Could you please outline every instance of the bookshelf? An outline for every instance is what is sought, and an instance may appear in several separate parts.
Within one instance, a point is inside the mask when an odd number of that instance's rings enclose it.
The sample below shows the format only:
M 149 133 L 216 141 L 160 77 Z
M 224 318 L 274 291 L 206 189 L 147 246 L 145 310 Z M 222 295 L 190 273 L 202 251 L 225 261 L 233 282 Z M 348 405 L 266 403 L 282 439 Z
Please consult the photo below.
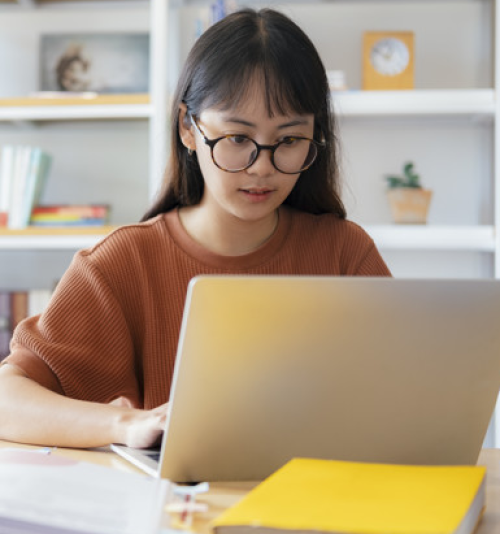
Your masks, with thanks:
M 478 127 L 491 136 L 496 126 L 497 109 L 495 85 L 492 74 L 495 48 L 492 16 L 496 0 L 444 0 L 432 3 L 417 1 L 392 2 L 372 0 L 360 0 L 350 3 L 343 0 L 335 0 L 326 6 L 313 2 L 299 2 L 279 6 L 300 22 L 313 37 L 324 58 L 327 68 L 338 67 L 339 57 L 322 43 L 326 29 L 321 19 L 327 18 L 336 32 L 329 32 L 328 43 L 359 38 L 363 29 L 383 25 L 401 27 L 411 21 L 421 56 L 425 59 L 429 52 L 423 48 L 421 27 L 430 28 L 429 14 L 438 13 L 427 35 L 432 40 L 447 14 L 460 11 L 457 33 L 464 27 L 486 25 L 479 47 L 481 66 L 465 65 L 468 71 L 477 70 L 479 74 L 468 74 L 471 80 L 451 79 L 444 88 L 434 65 L 434 73 L 425 73 L 419 81 L 417 69 L 416 90 L 395 92 L 357 90 L 359 82 L 352 70 L 360 70 L 359 43 L 353 43 L 352 51 L 344 50 L 347 79 L 353 90 L 333 94 L 334 109 L 348 138 L 353 125 L 370 123 L 368 130 L 380 128 L 382 135 L 388 121 L 403 123 L 403 130 L 431 128 L 437 123 L 460 124 L 460 128 Z M 59 9 L 71 13 L 72 3 L 87 11 L 101 13 L 112 8 L 120 14 L 131 4 L 146 12 L 151 40 L 151 62 L 154 66 L 149 95 L 100 96 L 92 99 L 43 99 L 20 96 L 0 98 L 0 124 L 33 124 L 89 122 L 114 123 L 121 120 L 126 128 L 130 121 L 146 123 L 148 139 L 157 141 L 149 144 L 147 160 L 149 172 L 146 200 L 150 199 L 157 189 L 165 161 L 167 101 L 166 95 L 169 82 L 168 63 L 180 65 L 193 41 L 192 18 L 205 8 L 199 4 L 154 0 L 150 2 L 104 1 L 89 0 L 84 2 L 24 1 L 9 3 L 11 13 L 16 9 L 23 13 L 54 13 Z M 470 221 L 438 220 L 423 228 L 399 228 L 391 225 L 384 208 L 373 217 L 369 209 L 365 218 L 363 213 L 364 205 L 354 207 L 354 218 L 363 224 L 381 248 L 393 251 L 401 250 L 466 251 L 489 255 L 495 262 L 488 275 L 498 270 L 496 262 L 495 209 L 490 200 L 489 215 L 484 221 Z M 335 20 L 346 20 L 351 30 L 348 38 Z M 16 240 L 16 236 L 6 236 L 0 246 L 9 249 Z M 346 165 L 346 176 L 363 172 Z M 379 186 L 374 203 L 384 204 Z M 476 28 L 464 34 L 469 38 L 479 37 Z M 344 143 L 348 153 L 357 141 Z M 421 160 L 414 157 L 426 181 L 425 168 L 421 170 Z M 167 35 L 174 25 L 178 33 L 172 37 Z M 356 16 L 359 20 L 356 27 L 351 22 Z M 450 47 L 455 45 L 451 34 Z M 43 249 L 43 239 L 37 248 Z M 117 220 L 119 224 L 128 220 Z M 430 74 L 438 79 L 432 80 Z
M 339 0 L 326 5 L 290 5 L 289 13 L 301 22 L 319 48 L 327 68 L 344 70 L 349 90 L 332 94 L 339 130 L 343 175 L 345 179 L 345 199 L 350 217 L 363 225 L 374 238 L 396 276 L 411 277 L 423 276 L 488 278 L 500 276 L 500 252 L 497 233 L 499 201 L 497 184 L 499 180 L 497 124 L 499 108 L 496 95 L 498 88 L 498 2 L 494 0 L 440 0 L 432 2 L 410 0 L 399 2 L 383 0 L 358 0 L 352 3 Z M 367 30 L 413 31 L 415 36 L 415 89 L 403 91 L 361 91 L 362 34 Z M 385 192 L 384 174 L 396 173 L 404 161 L 413 161 L 422 177 L 423 184 L 434 191 L 428 225 L 418 227 L 392 224 Z M 333 27 L 320 23 L 320 13 Z
M 140 1 L 28 1 L 0 2 L 3 25 L 0 19 L 0 45 L 17 43 L 24 55 L 16 60 L 25 65 L 25 70 L 15 70 L 19 75 L 0 85 L 0 144 L 17 143 L 46 144 L 48 153 L 53 154 L 53 171 L 44 200 L 48 203 L 109 203 L 112 207 L 112 225 L 138 221 L 160 184 L 165 164 L 166 137 L 168 49 L 165 42 L 168 23 L 168 3 L 162 0 Z M 148 32 L 150 37 L 150 74 L 148 94 L 114 94 L 43 98 L 37 94 L 38 48 L 40 36 L 47 33 L 111 33 L 116 31 L 129 32 Z M 61 249 L 69 252 L 97 241 L 108 228 L 98 233 L 93 229 L 84 236 L 71 230 L 73 236 L 60 234 L 40 235 L 34 232 L 22 236 L 4 231 L 0 237 L 0 251 L 25 250 L 27 254 Z M 13 54 L 0 54 L 0 68 L 7 72 L 16 58 L 15 49 Z M 19 27 L 22 20 L 26 33 L 9 31 L 9 27 Z M 95 167 L 88 164 L 95 158 Z
M 490 266 L 481 272 L 473 272 L 470 276 L 498 276 L 499 268 L 496 232 L 498 202 L 492 185 L 498 179 L 495 161 L 497 137 L 496 64 L 496 0 L 442 0 L 430 3 L 422 0 L 395 2 L 380 0 L 334 0 L 326 5 L 316 2 L 295 2 L 279 6 L 300 23 L 313 38 L 328 68 L 344 68 L 351 91 L 333 93 L 334 109 L 339 118 L 342 140 L 349 158 L 343 169 L 348 181 L 353 174 L 356 188 L 352 196 L 361 198 L 350 203 L 350 214 L 372 234 L 380 248 L 395 251 L 431 250 L 436 252 L 461 251 L 487 255 Z M 42 99 L 18 95 L 6 97 L 0 93 L 0 124 L 32 124 L 35 129 L 41 125 L 97 122 L 103 124 L 122 122 L 125 129 L 132 122 L 146 124 L 148 143 L 148 183 L 144 206 L 157 189 L 165 163 L 167 91 L 175 77 L 168 65 L 180 65 L 194 39 L 193 20 L 208 4 L 157 0 L 134 2 L 124 0 L 111 2 L 91 0 L 77 2 L 20 0 L 5 2 L 7 15 L 17 12 L 20 16 L 69 13 L 83 9 L 84 14 L 124 13 L 130 6 L 141 11 L 142 20 L 134 27 L 150 32 L 152 72 L 149 95 L 98 96 L 92 99 Z M 413 131 L 421 133 L 415 149 L 405 147 L 405 156 L 414 158 L 425 184 L 439 158 L 428 156 L 424 132 L 441 129 L 445 138 L 449 131 L 477 130 L 473 135 L 486 142 L 486 147 L 476 159 L 489 160 L 485 166 L 474 162 L 473 172 L 481 171 L 480 183 L 476 188 L 473 200 L 481 205 L 473 207 L 476 216 L 462 219 L 454 213 L 445 214 L 444 201 L 433 210 L 439 214 L 424 228 L 396 227 L 390 224 L 380 184 L 355 183 L 368 166 L 357 163 L 361 129 L 383 136 L 389 131 L 388 145 L 394 145 L 392 136 Z M 412 29 L 416 34 L 417 51 L 416 89 L 410 92 L 360 91 L 360 38 L 365 28 L 376 29 L 387 27 Z M 384 172 L 392 172 L 404 157 L 390 155 L 391 147 L 382 149 L 385 155 L 376 157 L 378 166 L 384 161 Z M 451 14 L 456 15 L 455 28 L 450 30 L 446 46 L 437 48 L 436 42 Z M 7 249 L 17 242 L 17 236 L 5 236 L 0 246 Z M 452 140 L 446 139 L 447 151 L 439 165 L 449 157 Z M 381 179 L 383 170 L 376 170 L 370 180 Z M 455 49 L 453 64 L 449 66 L 449 53 Z M 336 53 L 336 45 L 341 42 L 347 45 Z M 425 167 L 420 152 L 431 163 Z M 440 49 L 448 46 L 448 56 Z M 27 247 L 35 244 L 30 240 L 26 240 Z M 116 223 L 129 222 L 120 217 Z M 36 248 L 43 249 L 43 239 Z M 370 191 L 377 193 L 367 198 Z M 459 39 L 467 42 L 460 46 Z

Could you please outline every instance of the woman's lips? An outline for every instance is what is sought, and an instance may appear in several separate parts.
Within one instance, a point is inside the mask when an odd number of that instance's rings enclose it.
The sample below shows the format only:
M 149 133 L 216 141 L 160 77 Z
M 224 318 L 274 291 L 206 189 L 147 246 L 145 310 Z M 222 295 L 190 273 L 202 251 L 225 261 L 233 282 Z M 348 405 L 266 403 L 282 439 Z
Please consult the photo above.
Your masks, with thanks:
M 273 189 L 263 188 L 250 188 L 246 189 L 241 187 L 240 191 L 248 198 L 254 202 L 264 201 L 273 193 Z

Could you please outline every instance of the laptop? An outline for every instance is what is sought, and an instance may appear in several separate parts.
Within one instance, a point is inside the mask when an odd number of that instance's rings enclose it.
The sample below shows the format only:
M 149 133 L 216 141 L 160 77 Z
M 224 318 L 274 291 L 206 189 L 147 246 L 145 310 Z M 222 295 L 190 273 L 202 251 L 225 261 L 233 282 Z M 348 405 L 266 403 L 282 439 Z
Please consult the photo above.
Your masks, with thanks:
M 475 464 L 497 399 L 500 382 L 500 280 L 422 280 L 346 277 L 244 276 L 202 276 L 193 279 L 188 288 L 172 385 L 171 406 L 161 446 L 159 462 L 145 466 L 136 456 L 145 452 L 113 445 L 113 449 L 153 475 L 179 482 L 234 480 L 262 480 L 293 457 L 305 457 L 357 461 L 414 464 Z

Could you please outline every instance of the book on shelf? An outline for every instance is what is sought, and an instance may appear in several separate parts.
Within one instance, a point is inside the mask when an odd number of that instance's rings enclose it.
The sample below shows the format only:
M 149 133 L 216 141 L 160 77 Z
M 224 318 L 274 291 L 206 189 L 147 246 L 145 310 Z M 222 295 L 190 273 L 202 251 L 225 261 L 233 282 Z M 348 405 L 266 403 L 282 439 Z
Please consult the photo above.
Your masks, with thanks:
M 0 292 L 0 361 L 6 357 L 9 353 L 10 340 L 12 335 L 11 324 L 10 298 L 8 293 L 4 292 Z
M 163 509 L 171 494 L 171 482 L 88 462 L 75 460 L 67 456 L 55 454 L 48 448 L 29 450 L 5 448 L 0 451 L 0 532 L 5 533 L 98 534 L 151 534 L 159 532 L 163 517 Z
M 213 524 L 215 534 L 268 534 L 280 532 L 292 533 L 371 534 L 472 534 L 481 518 L 485 504 L 485 483 L 486 469 L 481 466 L 429 466 L 377 464 L 298 458 L 292 460 L 256 487 L 241 500 L 216 519 Z
M 32 209 L 39 201 L 46 183 L 51 163 L 51 156 L 38 147 L 9 145 L 4 145 L 0 151 L 0 225 L 6 226 L 11 229 L 22 229 L 28 227 Z
M 85 205 L 58 205 L 36 206 L 32 211 L 30 221 L 30 225 L 35 226 L 59 227 L 63 226 L 103 226 L 109 223 L 110 210 L 110 206 L 106 204 L 89 204 Z
M 25 318 L 37 315 L 43 312 L 50 300 L 53 291 L 49 289 L 34 289 L 25 291 L 0 291 L 0 360 L 4 359 L 10 353 L 10 342 L 14 331 L 18 324 Z

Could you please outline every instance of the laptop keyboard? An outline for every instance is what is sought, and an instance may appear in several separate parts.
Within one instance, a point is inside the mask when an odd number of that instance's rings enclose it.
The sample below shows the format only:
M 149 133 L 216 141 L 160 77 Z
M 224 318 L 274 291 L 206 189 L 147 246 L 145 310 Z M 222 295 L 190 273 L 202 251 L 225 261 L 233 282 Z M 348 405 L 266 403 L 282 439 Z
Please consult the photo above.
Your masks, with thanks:
M 161 461 L 160 460 L 160 456 L 161 452 L 159 447 L 157 448 L 153 448 L 144 450 L 143 453 L 147 455 L 148 457 L 157 462 Z

